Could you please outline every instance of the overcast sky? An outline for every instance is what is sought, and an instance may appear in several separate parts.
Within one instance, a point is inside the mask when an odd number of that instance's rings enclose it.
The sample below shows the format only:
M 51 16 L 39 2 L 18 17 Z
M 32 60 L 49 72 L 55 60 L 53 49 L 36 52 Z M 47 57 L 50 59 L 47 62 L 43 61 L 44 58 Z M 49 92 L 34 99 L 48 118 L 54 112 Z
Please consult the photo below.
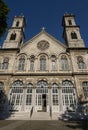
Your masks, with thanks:
M 62 25 L 61 27 L 62 18 L 65 13 L 74 14 L 75 14 L 75 16 L 76 24 L 80 26 L 80 30 L 82 38 L 83 38 L 86 45 L 88 48 L 88 0 L 4 0 L 6 4 L 7 4 L 10 9 L 9 18 L 8 20 L 9 28 L 12 24 L 14 16 L 18 16 L 23 14 L 25 16 L 27 23 L 27 25 L 25 31 L 25 41 L 29 40 L 30 39 L 38 33 L 40 32 L 42 27 L 45 27 L 46 31 L 53 36 L 59 40 L 63 43 L 64 43 L 64 41 L 62 37 L 63 29 Z M 2 44 L 4 39 L 6 38 L 7 32 L 6 33 L 0 42 L 0 44 Z

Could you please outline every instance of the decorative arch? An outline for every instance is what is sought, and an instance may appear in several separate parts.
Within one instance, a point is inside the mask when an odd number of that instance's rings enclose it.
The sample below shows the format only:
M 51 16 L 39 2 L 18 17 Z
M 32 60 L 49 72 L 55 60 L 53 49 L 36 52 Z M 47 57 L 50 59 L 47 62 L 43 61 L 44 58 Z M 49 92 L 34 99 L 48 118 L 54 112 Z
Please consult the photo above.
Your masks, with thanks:
M 49 54 L 47 53 L 38 53 L 37 56 L 38 58 L 43 55 L 44 55 L 48 58 L 49 58 Z
M 24 57 L 26 60 L 28 58 L 26 53 L 20 53 L 18 54 L 16 59 L 18 60 L 20 57 Z
M 12 87 L 18 86 L 22 87 L 20 86 L 23 86 L 23 81 L 19 80 L 15 80 L 12 84 Z
M 48 85 L 49 83 L 49 81 L 47 77 L 41 77 L 40 79 L 40 77 L 36 80 L 35 84 L 38 84 L 39 81 L 45 81 Z
M 37 93 L 48 93 L 48 85 L 47 81 L 43 80 L 41 80 L 37 82 L 36 94 Z

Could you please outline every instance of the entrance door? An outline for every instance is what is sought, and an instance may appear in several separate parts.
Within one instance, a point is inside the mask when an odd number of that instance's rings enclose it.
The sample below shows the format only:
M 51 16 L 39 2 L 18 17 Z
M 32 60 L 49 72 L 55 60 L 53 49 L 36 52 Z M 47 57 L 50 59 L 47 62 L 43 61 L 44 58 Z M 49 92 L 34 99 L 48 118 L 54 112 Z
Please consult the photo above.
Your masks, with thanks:
M 48 86 L 47 88 L 48 85 L 46 81 L 42 80 L 38 82 L 36 90 L 36 110 L 39 111 L 47 111 L 47 104 L 48 98 L 47 100 L 48 94 Z
M 46 94 L 42 94 L 42 111 L 46 111 Z

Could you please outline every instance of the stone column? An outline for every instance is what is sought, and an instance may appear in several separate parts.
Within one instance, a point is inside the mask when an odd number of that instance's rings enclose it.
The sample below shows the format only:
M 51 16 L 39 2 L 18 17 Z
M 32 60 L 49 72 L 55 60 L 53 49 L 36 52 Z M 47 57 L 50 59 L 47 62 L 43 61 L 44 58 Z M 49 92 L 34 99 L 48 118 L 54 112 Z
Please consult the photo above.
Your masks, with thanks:
M 60 84 L 59 86 L 59 110 L 62 111 L 63 111 L 63 106 L 62 93 L 62 89 Z
M 38 58 L 36 56 L 34 63 L 34 68 L 35 72 L 38 71 Z
M 27 89 L 27 87 L 25 83 L 23 89 L 22 102 L 21 111 L 25 111 L 26 101 Z
M 52 108 L 52 88 L 50 83 L 48 89 L 49 91 L 48 96 L 48 100 L 49 110 L 51 106 Z
M 32 106 L 35 111 L 36 101 L 36 84 L 34 84 L 32 91 Z

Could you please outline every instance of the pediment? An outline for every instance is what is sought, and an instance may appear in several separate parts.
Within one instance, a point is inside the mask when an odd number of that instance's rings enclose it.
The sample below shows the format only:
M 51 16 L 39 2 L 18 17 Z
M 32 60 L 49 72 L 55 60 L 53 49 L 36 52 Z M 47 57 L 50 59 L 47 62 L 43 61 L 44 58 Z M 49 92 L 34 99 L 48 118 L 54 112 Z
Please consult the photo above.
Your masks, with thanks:
M 67 47 L 62 43 L 49 34 L 44 30 L 42 31 L 34 37 L 26 42 L 27 43 L 24 43 L 20 51 L 20 53 L 26 53 L 28 55 L 35 54 L 36 55 L 40 53 L 48 53 L 49 54 L 54 53 L 58 54 L 65 51 Z

